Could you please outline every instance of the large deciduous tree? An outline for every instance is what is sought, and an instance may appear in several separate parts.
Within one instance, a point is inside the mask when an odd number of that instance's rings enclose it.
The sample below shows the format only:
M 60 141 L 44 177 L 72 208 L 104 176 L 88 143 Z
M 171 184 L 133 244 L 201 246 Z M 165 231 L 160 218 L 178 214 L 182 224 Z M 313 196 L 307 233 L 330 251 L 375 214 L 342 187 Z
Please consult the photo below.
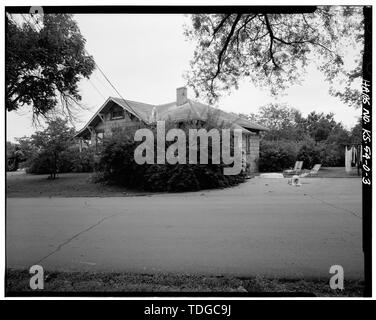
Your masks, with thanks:
M 82 77 L 89 78 L 95 67 L 94 59 L 85 50 L 85 39 L 81 34 L 77 24 L 70 14 L 44 14 L 43 19 L 43 25 L 36 25 L 25 19 L 23 23 L 11 15 L 7 15 L 6 20 L 6 107 L 8 111 L 18 110 L 22 105 L 29 105 L 32 109 L 34 116 L 46 116 L 60 106 L 62 110 L 70 116 L 74 116 L 72 109 L 79 104 L 81 98 L 78 88 L 78 83 Z
M 39 170 L 33 170 L 39 173 L 49 172 L 51 178 L 54 179 L 62 166 L 63 157 L 64 153 L 69 151 L 69 149 L 74 143 L 74 138 L 75 130 L 68 126 L 67 120 L 59 118 L 54 119 L 49 119 L 47 122 L 47 128 L 42 131 L 38 131 L 29 138 L 25 137 L 17 140 L 21 149 L 24 153 L 29 167 L 39 167 Z
M 192 15 L 192 24 L 186 27 L 185 33 L 188 38 L 196 42 L 196 47 L 189 71 L 186 75 L 188 83 L 195 91 L 197 95 L 205 95 L 210 102 L 215 102 L 222 93 L 238 86 L 240 79 L 248 77 L 255 85 L 269 87 L 274 94 L 286 88 L 293 83 L 300 81 L 309 63 L 316 63 L 318 68 L 324 73 L 328 81 L 332 83 L 331 93 L 339 97 L 349 105 L 360 106 L 361 102 L 360 86 L 363 39 L 363 16 L 361 7 L 319 7 L 313 13 L 287 14 L 252 13 L 246 14 L 198 14 Z M 355 51 L 356 60 L 349 64 L 344 60 L 350 49 Z

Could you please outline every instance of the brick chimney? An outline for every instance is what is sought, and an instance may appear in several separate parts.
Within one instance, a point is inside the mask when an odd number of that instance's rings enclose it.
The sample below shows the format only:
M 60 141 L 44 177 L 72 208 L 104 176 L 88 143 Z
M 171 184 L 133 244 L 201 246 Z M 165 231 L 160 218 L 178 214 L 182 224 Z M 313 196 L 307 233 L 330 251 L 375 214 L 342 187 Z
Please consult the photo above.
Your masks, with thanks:
M 188 102 L 187 93 L 187 88 L 185 87 L 181 87 L 176 89 L 176 102 L 177 106 L 183 105 L 184 104 Z

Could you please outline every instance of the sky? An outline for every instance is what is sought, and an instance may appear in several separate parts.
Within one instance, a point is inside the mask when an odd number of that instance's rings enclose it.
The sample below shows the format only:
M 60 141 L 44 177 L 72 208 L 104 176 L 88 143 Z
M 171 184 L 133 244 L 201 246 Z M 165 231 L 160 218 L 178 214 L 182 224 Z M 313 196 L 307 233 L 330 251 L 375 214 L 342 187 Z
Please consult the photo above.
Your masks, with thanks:
M 126 99 L 153 104 L 159 104 L 171 102 L 176 99 L 176 88 L 186 85 L 183 75 L 185 71 L 189 70 L 189 62 L 193 56 L 194 43 L 187 41 L 183 33 L 183 25 L 189 23 L 188 16 L 171 14 L 167 15 L 139 15 L 115 14 L 107 15 L 82 14 L 74 16 L 86 41 L 86 49 L 92 55 L 97 63 L 120 93 Z M 361 113 L 361 109 L 355 109 L 344 104 L 339 99 L 329 95 L 328 83 L 324 81 L 323 75 L 314 67 L 310 66 L 303 82 L 290 88 L 282 95 L 276 98 L 271 96 L 267 89 L 261 90 L 248 81 L 242 81 L 238 90 L 234 90 L 219 101 L 219 108 L 238 113 L 255 113 L 260 106 L 273 102 L 285 103 L 301 111 L 304 116 L 312 111 L 329 113 L 334 112 L 336 121 L 341 121 L 348 130 L 354 126 Z M 78 116 L 80 120 L 76 124 L 77 129 L 82 128 L 85 124 L 109 96 L 118 96 L 97 69 L 89 80 L 83 79 L 79 85 L 82 101 L 85 108 Z M 31 109 L 25 106 L 16 112 L 7 112 L 7 141 L 15 141 L 16 137 L 28 136 L 44 127 L 33 127 Z M 188 88 L 188 97 L 194 98 L 194 92 Z

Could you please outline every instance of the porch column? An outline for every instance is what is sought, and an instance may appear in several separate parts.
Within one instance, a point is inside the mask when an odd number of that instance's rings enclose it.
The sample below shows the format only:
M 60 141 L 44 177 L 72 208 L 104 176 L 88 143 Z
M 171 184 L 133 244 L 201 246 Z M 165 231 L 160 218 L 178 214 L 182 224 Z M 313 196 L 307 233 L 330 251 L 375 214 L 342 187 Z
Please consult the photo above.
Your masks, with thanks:
M 80 154 L 82 151 L 83 145 L 82 147 L 83 139 L 81 136 L 79 139 L 79 150 Z

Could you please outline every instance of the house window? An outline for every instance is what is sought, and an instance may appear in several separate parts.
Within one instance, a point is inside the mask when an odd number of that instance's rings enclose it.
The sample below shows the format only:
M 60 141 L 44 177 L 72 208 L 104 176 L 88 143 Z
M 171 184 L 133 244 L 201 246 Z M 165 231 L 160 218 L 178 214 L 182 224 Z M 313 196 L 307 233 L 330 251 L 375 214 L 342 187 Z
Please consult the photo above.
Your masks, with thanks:
M 136 119 L 136 118 L 133 114 L 129 113 L 128 114 L 128 115 L 131 121 L 135 121 Z
M 123 108 L 119 107 L 121 106 L 116 106 L 112 109 L 111 114 L 111 120 L 123 119 L 124 117 L 124 112 Z
M 97 135 L 97 143 L 102 143 L 103 141 L 104 136 L 104 132 L 98 132 Z

